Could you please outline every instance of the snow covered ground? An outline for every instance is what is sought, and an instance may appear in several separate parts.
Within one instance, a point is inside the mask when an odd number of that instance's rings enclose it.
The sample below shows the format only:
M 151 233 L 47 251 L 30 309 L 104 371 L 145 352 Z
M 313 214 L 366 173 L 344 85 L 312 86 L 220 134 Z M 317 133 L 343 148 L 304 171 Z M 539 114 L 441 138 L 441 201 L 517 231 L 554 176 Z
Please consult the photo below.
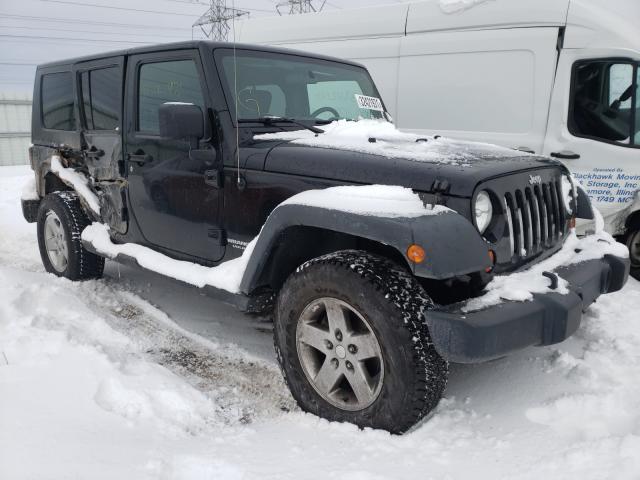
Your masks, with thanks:
M 623 292 L 604 297 L 590 309 L 575 337 L 557 346 L 530 349 L 504 359 L 477 366 L 453 366 L 447 393 L 435 414 L 402 437 L 380 431 L 360 431 L 351 425 L 333 424 L 299 411 L 284 385 L 275 362 L 268 319 L 248 317 L 201 295 L 197 290 L 154 275 L 108 262 L 104 280 L 74 283 L 44 273 L 39 257 L 34 226 L 23 221 L 18 201 L 30 171 L 24 167 L 4 167 L 0 169 L 0 479 L 282 479 L 331 478 L 365 479 L 466 478 L 639 479 L 640 471 L 640 284 L 632 279 Z

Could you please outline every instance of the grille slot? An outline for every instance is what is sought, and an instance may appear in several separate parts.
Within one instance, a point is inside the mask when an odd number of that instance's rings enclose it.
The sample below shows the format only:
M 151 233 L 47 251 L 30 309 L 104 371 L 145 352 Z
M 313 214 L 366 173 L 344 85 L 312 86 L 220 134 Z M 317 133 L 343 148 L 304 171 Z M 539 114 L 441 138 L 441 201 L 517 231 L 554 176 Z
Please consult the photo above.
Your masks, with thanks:
M 505 194 L 503 200 L 507 225 L 509 233 L 509 243 L 512 260 L 525 259 L 555 245 L 563 238 L 567 231 L 566 217 L 560 184 L 554 180 L 543 184 L 516 190 Z

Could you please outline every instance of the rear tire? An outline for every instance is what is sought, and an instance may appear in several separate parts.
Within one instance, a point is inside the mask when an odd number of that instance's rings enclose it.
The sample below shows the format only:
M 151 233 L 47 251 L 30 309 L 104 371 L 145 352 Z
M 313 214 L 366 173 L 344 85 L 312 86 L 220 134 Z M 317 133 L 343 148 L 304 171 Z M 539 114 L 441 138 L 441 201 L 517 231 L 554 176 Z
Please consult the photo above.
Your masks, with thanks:
M 104 258 L 87 251 L 81 244 L 81 233 L 90 221 L 82 209 L 77 194 L 71 191 L 58 191 L 45 196 L 39 207 L 37 222 L 37 234 L 40 252 L 45 269 L 49 272 L 61 277 L 65 277 L 71 280 L 81 280 L 101 277 L 104 269 Z
M 332 421 L 349 422 L 362 427 L 380 428 L 395 433 L 404 433 L 435 407 L 443 394 L 448 374 L 448 363 L 438 355 L 431 342 L 424 315 L 434 304 L 410 273 L 386 259 L 362 251 L 346 250 L 316 258 L 299 267 L 286 281 L 278 298 L 275 315 L 274 340 L 277 357 L 290 390 L 302 409 Z

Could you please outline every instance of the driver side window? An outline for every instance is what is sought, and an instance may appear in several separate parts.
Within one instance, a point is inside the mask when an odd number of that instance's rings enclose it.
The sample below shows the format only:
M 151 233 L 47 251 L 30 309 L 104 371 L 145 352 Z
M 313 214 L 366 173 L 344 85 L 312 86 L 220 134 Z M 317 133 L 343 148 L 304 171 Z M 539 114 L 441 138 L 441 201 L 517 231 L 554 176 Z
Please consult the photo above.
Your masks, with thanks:
M 629 62 L 608 60 L 581 61 L 574 66 L 572 82 L 572 98 L 569 122 L 569 130 L 573 135 L 626 145 L 638 145 L 637 104 L 637 66 Z

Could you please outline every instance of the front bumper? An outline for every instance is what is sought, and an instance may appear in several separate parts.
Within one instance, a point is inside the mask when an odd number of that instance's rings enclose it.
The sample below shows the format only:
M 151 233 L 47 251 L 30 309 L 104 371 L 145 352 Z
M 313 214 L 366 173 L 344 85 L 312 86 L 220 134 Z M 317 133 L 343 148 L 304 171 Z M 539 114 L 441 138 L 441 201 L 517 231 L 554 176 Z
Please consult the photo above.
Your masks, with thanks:
M 520 302 L 509 301 L 479 311 L 464 313 L 459 305 L 431 311 L 427 314 L 427 321 L 435 348 L 446 360 L 459 363 L 477 363 L 501 357 L 526 347 L 548 345 L 559 343 L 573 334 L 580 325 L 582 312 L 602 294 L 620 290 L 627 281 L 630 263 L 628 259 L 606 254 L 602 259 L 586 261 L 557 269 L 553 272 L 569 282 L 569 294 L 554 293 L 534 294 L 532 301 Z

